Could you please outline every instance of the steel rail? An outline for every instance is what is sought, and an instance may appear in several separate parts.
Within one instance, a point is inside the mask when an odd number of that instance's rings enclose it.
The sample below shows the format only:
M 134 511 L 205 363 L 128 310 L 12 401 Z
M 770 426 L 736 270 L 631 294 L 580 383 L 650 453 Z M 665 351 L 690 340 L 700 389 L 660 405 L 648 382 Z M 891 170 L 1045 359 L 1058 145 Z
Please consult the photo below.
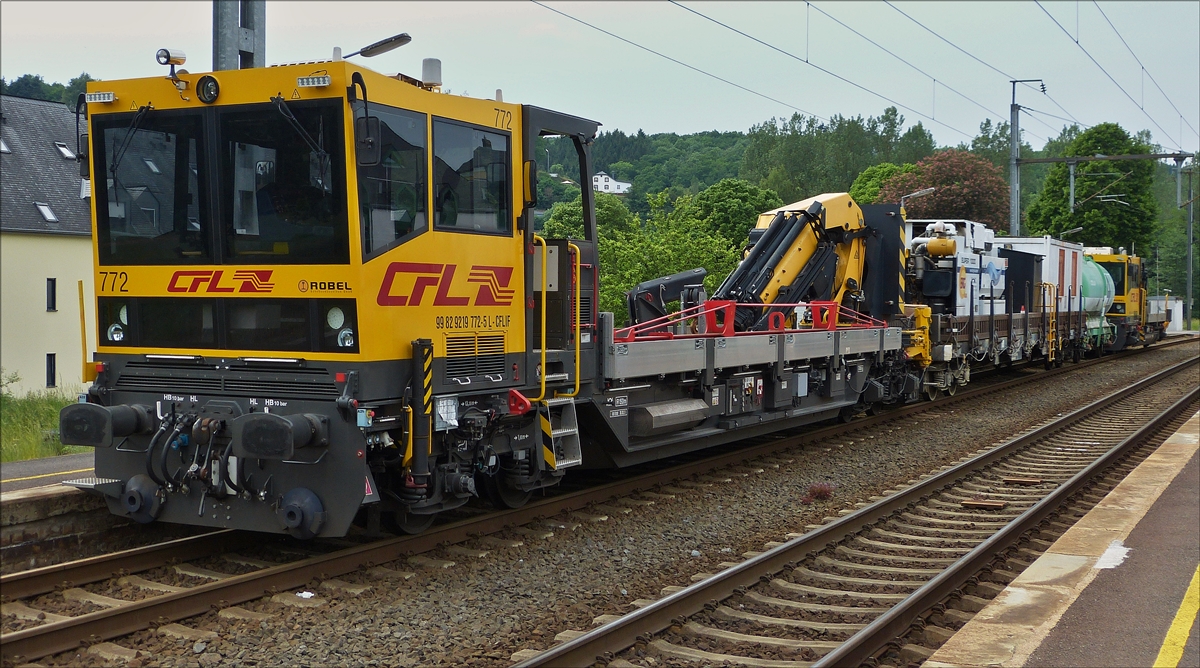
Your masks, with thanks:
M 104 580 L 122 574 L 146 571 L 169 563 L 206 557 L 228 550 L 234 550 L 260 539 L 253 534 L 227 529 L 167 541 L 160 543 L 4 575 L 0 579 L 0 590 L 5 600 L 28 598 L 53 591 L 60 586 L 77 586 Z
M 937 408 L 954 405 L 1006 389 L 1115 359 L 1104 357 L 968 390 L 934 402 L 922 401 L 859 420 L 818 429 L 808 433 L 770 441 L 593 488 L 563 494 L 519 508 L 453 522 L 418 535 L 394 537 L 193 587 L 184 591 L 151 597 L 121 606 L 17 631 L 0 637 L 0 659 L 8 661 L 19 657 L 27 661 L 73 649 L 91 638 L 111 639 L 149 627 L 153 623 L 178 620 L 207 612 L 213 605 L 235 605 L 275 591 L 302 586 L 315 578 L 335 577 L 368 566 L 431 550 L 443 544 L 456 543 L 565 512 L 575 511 L 616 496 L 631 494 L 694 475 L 703 474 L 778 451 L 884 423 Z M 54 589 L 61 581 L 85 582 L 71 570 L 76 561 L 36 570 L 51 572 L 39 576 L 41 594 Z M 135 550 L 87 559 L 89 578 L 100 572 L 135 572 L 129 563 L 122 563 L 121 556 Z M 175 558 L 165 547 L 159 553 L 150 545 L 136 563 L 140 571 L 160 566 Z M 1131 353 L 1140 353 L 1194 341 L 1195 337 L 1183 337 L 1169 344 Z M 7 579 L 19 573 L 0 578 L 0 585 L 7 587 Z M 149 556 L 155 553 L 164 555 L 158 563 Z M 214 551 L 228 550 L 227 545 L 215 545 Z
M 919 616 L 958 589 L 994 559 L 996 554 L 1019 542 L 1020 537 L 1062 506 L 1069 498 L 1125 455 L 1128 451 L 1175 418 L 1200 397 L 1200 387 L 1191 391 L 1063 484 L 921 587 L 911 595 L 881 615 L 838 647 L 814 663 L 814 668 L 824 668 L 832 666 L 859 666 L 897 637 L 902 636 Z
M 764 575 L 781 571 L 789 564 L 832 546 L 902 509 L 910 504 L 1051 434 L 1100 412 L 1113 404 L 1182 370 L 1200 364 L 1200 359 L 1195 357 L 1169 367 L 1074 411 L 1054 421 L 969 460 L 935 475 L 903 491 L 862 508 L 681 590 L 517 664 L 517 668 L 531 668 L 535 666 L 591 666 L 599 659 L 627 649 L 641 639 L 666 629 L 678 620 L 698 613 L 711 602 L 726 599 L 740 589 L 756 585 Z M 1194 398 L 1198 389 L 1188 396 Z

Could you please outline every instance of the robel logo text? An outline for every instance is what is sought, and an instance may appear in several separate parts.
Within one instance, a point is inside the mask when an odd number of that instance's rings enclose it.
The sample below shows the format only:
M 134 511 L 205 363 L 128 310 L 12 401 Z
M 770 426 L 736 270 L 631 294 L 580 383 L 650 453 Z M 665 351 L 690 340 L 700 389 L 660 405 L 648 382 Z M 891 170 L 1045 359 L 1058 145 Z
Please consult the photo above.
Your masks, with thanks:
M 275 285 L 270 280 L 274 270 L 235 270 L 228 281 L 223 281 L 225 270 L 180 270 L 173 274 L 167 286 L 167 292 L 176 293 L 271 293 Z
M 516 293 L 509 286 L 514 271 L 513 267 L 480 265 L 472 265 L 465 280 L 454 281 L 459 265 L 428 263 L 394 262 L 388 266 L 377 297 L 377 303 L 382 306 L 419 306 L 429 289 L 434 289 L 433 306 L 510 306 Z M 470 283 L 478 286 L 473 291 Z
M 299 291 L 303 293 L 311 291 L 314 292 L 350 292 L 351 288 L 348 281 L 318 281 L 300 280 L 298 284 Z

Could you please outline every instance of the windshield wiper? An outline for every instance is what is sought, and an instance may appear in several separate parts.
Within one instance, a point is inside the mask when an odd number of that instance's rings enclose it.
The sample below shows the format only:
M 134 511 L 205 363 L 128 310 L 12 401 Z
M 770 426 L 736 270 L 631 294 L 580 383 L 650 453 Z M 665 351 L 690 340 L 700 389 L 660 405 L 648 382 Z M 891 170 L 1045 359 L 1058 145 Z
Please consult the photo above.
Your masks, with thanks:
M 283 97 L 279 95 L 271 98 L 280 113 L 294 130 L 305 142 L 318 159 L 320 187 L 323 194 L 327 188 L 327 177 L 330 165 L 329 154 L 323 149 L 323 118 L 321 124 L 320 141 L 314 140 L 295 116 Z
M 303 127 L 287 105 L 282 95 L 270 98 L 274 102 L 275 102 L 278 110 L 300 137 L 304 140 L 311 150 L 319 155 L 323 162 L 328 158 L 328 154 L 318 142 L 314 140 L 308 132 Z
M 117 169 L 121 162 L 131 143 L 132 137 L 139 131 L 140 126 L 148 112 L 154 108 L 148 104 L 140 106 L 132 119 L 120 146 L 114 153 L 114 156 L 109 168 L 109 172 L 115 180 L 117 177 Z

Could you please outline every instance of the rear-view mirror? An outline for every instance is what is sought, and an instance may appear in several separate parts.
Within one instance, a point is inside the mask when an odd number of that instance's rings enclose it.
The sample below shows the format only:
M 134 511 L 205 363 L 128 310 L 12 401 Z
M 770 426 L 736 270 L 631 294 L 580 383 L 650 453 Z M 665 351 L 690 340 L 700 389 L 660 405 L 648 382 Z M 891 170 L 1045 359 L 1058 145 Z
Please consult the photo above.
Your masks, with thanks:
M 76 157 L 79 164 L 79 171 L 81 179 L 90 179 L 90 163 L 88 157 L 88 145 L 89 136 L 86 132 L 79 135 Z
M 538 170 L 536 161 L 532 160 L 527 160 L 524 164 L 524 198 L 526 208 L 536 207 L 538 201 L 537 192 Z
M 356 118 L 355 125 L 355 147 L 356 161 L 359 166 L 374 166 L 379 164 L 381 157 L 380 124 L 378 117 Z

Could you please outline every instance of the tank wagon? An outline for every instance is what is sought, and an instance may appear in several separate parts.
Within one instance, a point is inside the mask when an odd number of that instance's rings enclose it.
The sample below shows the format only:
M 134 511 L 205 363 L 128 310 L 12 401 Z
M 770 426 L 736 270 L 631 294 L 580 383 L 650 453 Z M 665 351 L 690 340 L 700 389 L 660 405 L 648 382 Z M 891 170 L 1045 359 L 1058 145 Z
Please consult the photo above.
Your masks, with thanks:
M 98 347 L 88 365 L 90 389 L 59 416 L 62 442 L 95 447 L 96 477 L 68 483 L 102 493 L 113 513 L 134 519 L 292 534 L 299 538 L 344 535 L 354 521 L 411 533 L 425 529 L 438 514 L 480 497 L 515 508 L 577 467 L 621 467 L 896 403 L 918 401 L 968 384 L 972 368 L 1036 359 L 1058 364 L 1092 326 L 1079 280 L 1062 297 L 1063 276 L 1034 270 L 982 225 L 968 221 L 909 221 L 897 205 L 859 205 L 846 193 L 822 194 L 762 215 L 749 236 L 744 259 L 711 296 L 704 294 L 702 269 L 646 282 L 629 292 L 628 314 L 597 312 L 598 266 L 592 191 L 583 188 L 583 239 L 546 239 L 535 232 L 536 137 L 555 134 L 573 143 L 584 184 L 592 173 L 589 148 L 599 123 L 537 107 L 443 94 L 439 66 L 416 78 L 383 74 L 339 59 L 267 68 L 90 83 L 82 113 L 81 170 L 91 179 Z

